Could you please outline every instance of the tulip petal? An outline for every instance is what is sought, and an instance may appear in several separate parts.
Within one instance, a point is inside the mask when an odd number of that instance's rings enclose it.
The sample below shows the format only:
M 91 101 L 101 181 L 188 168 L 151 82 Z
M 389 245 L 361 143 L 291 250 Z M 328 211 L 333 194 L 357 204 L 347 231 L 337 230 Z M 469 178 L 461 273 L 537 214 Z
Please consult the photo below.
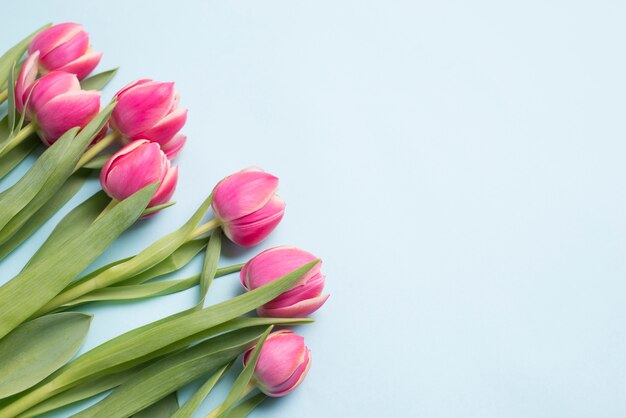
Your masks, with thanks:
M 225 178 L 215 187 L 212 206 L 215 213 L 219 218 L 226 222 L 243 217 L 259 210 L 270 200 L 275 193 L 278 187 L 279 179 L 271 174 L 261 171 L 252 170 L 248 171 L 241 171 Z
M 147 142 L 137 145 L 132 143 L 128 146 L 133 148 L 129 151 L 123 148 L 121 153 L 112 156 L 112 163 L 107 162 L 101 173 L 101 184 L 106 193 L 113 198 L 119 200 L 123 200 L 139 190 L 153 183 L 161 181 L 163 177 L 163 173 L 166 168 L 167 160 L 157 144 Z
M 163 118 L 155 125 L 146 131 L 137 135 L 137 138 L 147 139 L 152 142 L 156 142 L 163 146 L 169 141 L 182 129 L 186 122 L 187 116 L 187 109 L 176 109 Z
M 29 54 L 39 51 L 42 55 L 46 54 L 62 43 L 67 41 L 77 34 L 82 31 L 82 27 L 80 24 L 69 22 L 58 24 L 53 26 L 40 32 L 29 45 L 28 50 Z
M 118 102 L 112 115 L 112 121 L 114 126 L 125 136 L 129 138 L 136 138 L 139 133 L 146 131 L 155 125 L 166 115 L 169 108 L 174 97 L 174 83 L 146 82 L 148 83 L 139 84 L 118 95 Z
M 40 64 L 49 71 L 55 70 L 77 59 L 87 51 L 89 47 L 89 35 L 84 31 L 80 31 L 72 37 L 64 42 L 59 44 L 53 49 L 47 53 L 41 55 Z
M 36 120 L 39 127 L 43 133 L 43 139 L 46 144 L 50 145 L 68 130 L 74 127 L 84 127 L 98 114 L 100 107 L 100 93 L 96 91 L 78 91 L 61 94 L 55 97 L 45 104 L 36 114 Z
M 326 301 L 330 295 L 326 294 L 314 298 L 303 300 L 293 305 L 280 308 L 267 308 L 263 305 L 257 309 L 257 315 L 265 317 L 292 318 L 303 318 L 308 316 L 319 309 Z
M 274 196 L 262 209 L 247 216 L 224 224 L 223 230 L 229 239 L 241 246 L 253 246 L 264 240 L 276 227 L 280 222 L 284 214 L 285 204 L 278 196 Z
M 16 81 L 15 90 L 15 104 L 18 112 L 22 114 L 24 106 L 24 102 L 27 98 L 26 92 L 35 81 L 38 71 L 38 66 L 39 52 L 37 51 L 27 57 L 24 62 Z
M 174 166 L 169 169 L 162 180 L 160 185 L 152 199 L 149 203 L 148 207 L 151 207 L 166 203 L 170 200 L 173 195 L 175 191 L 178 179 L 178 166 Z
M 322 274 L 318 274 L 302 285 L 295 285 L 289 290 L 285 292 L 263 306 L 264 309 L 276 309 L 288 307 L 296 304 L 302 301 L 318 297 L 321 295 L 324 288 L 325 280 L 325 276 Z
M 294 270 L 316 259 L 315 255 L 296 247 L 284 246 L 279 246 L 261 252 L 244 265 L 240 273 L 240 279 L 245 288 L 249 290 L 253 290 L 281 277 Z M 299 282 L 307 283 L 311 277 L 319 275 L 322 263 L 320 262 L 307 273 Z
M 182 134 L 177 134 L 169 141 L 164 145 L 161 146 L 166 155 L 168 159 L 172 160 L 179 155 L 185 145 L 187 137 Z
M 263 386 L 271 388 L 278 387 L 287 381 L 296 371 L 306 358 L 307 347 L 304 343 L 304 338 L 301 336 L 292 332 L 279 332 L 275 333 L 271 339 L 272 334 L 267 338 L 262 348 L 257 365 L 255 369 L 255 375 Z
M 302 362 L 290 377 L 289 379 L 282 384 L 272 389 L 272 391 L 265 393 L 269 396 L 274 397 L 281 397 L 293 391 L 303 381 L 307 374 L 310 368 L 311 364 L 311 359 L 310 350 L 307 348 L 304 361 Z
M 139 79 L 132 82 L 127 85 L 117 92 L 115 96 L 118 98 L 127 91 L 133 88 L 133 87 L 153 81 L 154 80 L 146 78 L 144 79 Z
M 36 114 L 52 99 L 64 93 L 80 91 L 80 83 L 75 75 L 63 72 L 52 72 L 39 79 L 33 86 L 28 105 L 28 110 L 33 113 Z
M 83 79 L 93 71 L 100 61 L 102 56 L 102 52 L 96 51 L 90 51 L 77 59 L 66 64 L 58 69 L 60 71 L 68 72 L 76 75 L 79 80 Z

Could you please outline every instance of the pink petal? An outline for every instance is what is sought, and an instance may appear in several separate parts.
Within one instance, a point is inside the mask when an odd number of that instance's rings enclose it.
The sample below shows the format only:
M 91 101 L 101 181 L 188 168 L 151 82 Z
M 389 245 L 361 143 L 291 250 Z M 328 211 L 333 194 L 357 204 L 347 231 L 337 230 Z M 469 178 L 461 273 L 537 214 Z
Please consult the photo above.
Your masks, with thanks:
M 59 71 L 63 71 L 71 73 L 76 75 L 79 80 L 83 79 L 93 71 L 100 61 L 103 53 L 96 51 L 90 51 L 77 59 L 66 64 L 58 69 Z
M 315 298 L 321 295 L 325 284 L 325 276 L 321 273 L 316 275 L 306 282 L 300 285 L 295 285 L 290 289 L 264 305 L 263 308 L 268 309 L 275 309 L 288 307 L 296 304 L 304 300 Z
M 28 110 L 36 115 L 42 107 L 55 97 L 65 93 L 80 91 L 80 84 L 76 76 L 72 74 L 61 72 L 52 72 L 42 77 L 33 85 L 28 106 Z
M 267 317 L 292 318 L 303 318 L 308 316 L 319 309 L 326 301 L 330 295 L 322 295 L 311 299 L 303 300 L 293 305 L 281 308 L 267 308 L 263 306 L 257 309 L 257 315 Z
M 29 54 L 31 54 L 35 51 L 39 51 L 42 55 L 46 54 L 55 48 L 60 44 L 67 41 L 77 34 L 82 31 L 82 26 L 76 23 L 68 22 L 55 25 L 42 31 L 37 35 L 35 37 L 28 47 Z
M 163 178 L 163 174 L 167 167 L 167 160 L 157 144 L 149 143 L 144 143 L 137 146 L 133 144 L 128 145 L 134 148 L 130 151 L 123 150 L 113 156 L 111 164 L 107 163 L 103 169 L 101 175 L 101 183 L 106 193 L 113 198 L 117 200 L 123 200 L 148 185 L 159 181 Z
M 284 396 L 294 390 L 303 381 L 307 374 L 310 368 L 311 364 L 311 359 L 310 350 L 307 348 L 305 359 L 298 367 L 294 372 L 290 378 L 282 384 L 274 388 L 270 392 L 266 392 L 267 395 L 273 397 L 280 397 Z
M 50 144 L 57 140 L 60 136 L 68 130 L 74 127 L 84 127 L 98 114 L 100 107 L 100 93 L 96 91 L 79 91 L 61 94 L 55 97 L 45 104 L 36 114 L 36 121 L 43 134 L 43 139 L 45 143 Z
M 139 84 L 125 91 L 118 96 L 118 102 L 113 112 L 112 118 L 112 122 L 115 128 L 119 130 L 123 135 L 129 138 L 136 138 L 137 134 L 146 131 L 158 123 L 166 114 L 174 97 L 174 83 L 146 82 L 148 83 Z
M 255 371 L 255 376 L 263 386 L 270 388 L 278 387 L 288 380 L 305 360 L 307 349 L 303 337 L 290 331 L 278 331 L 278 332 L 270 334 L 263 345 Z
M 255 289 L 281 277 L 302 266 L 318 258 L 310 253 L 296 247 L 282 246 L 278 246 L 264 251 L 260 253 L 245 264 L 240 273 L 241 281 L 245 288 L 249 290 Z M 312 277 L 320 273 L 321 261 L 305 276 L 301 282 L 306 282 Z
M 262 208 L 272 197 L 277 190 L 279 181 L 277 177 L 265 172 L 264 171 L 241 171 L 225 178 L 215 188 L 212 206 L 215 213 L 220 219 L 227 222 L 250 214 Z
M 130 153 L 137 148 L 144 144 L 149 143 L 149 141 L 145 140 L 137 140 L 132 142 L 125 146 L 109 158 L 101 170 L 100 175 L 100 179 L 101 185 L 104 191 L 111 197 L 111 193 L 107 190 L 107 183 L 106 181 L 108 173 L 111 169 L 120 159 L 122 157 Z
M 185 145 L 187 137 L 182 134 L 177 134 L 169 141 L 164 145 L 162 145 L 162 150 L 166 153 L 167 158 L 171 160 L 178 156 L 181 151 Z
M 267 205 L 258 211 L 250 215 L 224 224 L 223 230 L 229 239 L 241 246 L 252 246 L 257 244 L 264 240 L 276 227 L 280 222 L 284 214 L 285 204 L 278 196 L 274 196 Z
M 146 78 L 144 79 L 139 79 L 130 83 L 115 94 L 116 98 L 118 98 L 127 91 L 135 87 L 136 86 L 154 81 L 151 79 Z
M 162 146 L 167 143 L 182 129 L 186 122 L 187 116 L 187 109 L 176 109 L 163 118 L 155 125 L 146 131 L 137 135 L 138 138 L 147 139 L 152 142 L 156 142 L 162 145 Z
M 27 57 L 23 64 L 17 79 L 15 89 L 15 102 L 17 110 L 20 114 L 23 112 L 24 102 L 27 98 L 24 93 L 31 87 L 35 80 L 38 72 L 38 64 L 39 52 L 37 51 Z
M 64 42 L 59 44 L 53 49 L 47 53 L 41 55 L 40 64 L 49 71 L 57 70 L 59 68 L 81 57 L 89 48 L 89 35 L 84 31 L 80 31 L 72 37 Z
M 175 191 L 178 179 L 178 166 L 174 166 L 167 170 L 166 174 L 162 180 L 160 185 L 148 206 L 149 207 L 155 206 L 166 203 L 170 200 L 173 195 Z

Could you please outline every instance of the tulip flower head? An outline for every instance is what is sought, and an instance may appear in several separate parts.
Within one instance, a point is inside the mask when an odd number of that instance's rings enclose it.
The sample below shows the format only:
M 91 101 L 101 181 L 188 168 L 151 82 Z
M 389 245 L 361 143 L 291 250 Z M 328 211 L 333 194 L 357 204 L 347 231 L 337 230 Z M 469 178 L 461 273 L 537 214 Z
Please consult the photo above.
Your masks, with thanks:
M 16 83 L 16 107 L 19 112 L 26 111 L 26 117 L 37 126 L 39 136 L 46 145 L 50 145 L 68 130 L 74 127 L 84 127 L 97 115 L 100 109 L 100 93 L 96 91 L 89 91 L 81 90 L 80 84 L 76 75 L 59 71 L 52 72 L 34 81 L 33 68 L 33 55 L 26 60 Z
M 161 182 L 148 206 L 151 207 L 167 203 L 174 193 L 178 178 L 178 166 L 172 167 L 168 159 L 158 145 L 146 140 L 138 140 L 132 142 L 124 147 L 110 158 L 101 170 L 100 179 L 103 190 L 112 198 L 119 201 L 124 199 L 152 183 Z
M 263 345 L 260 354 L 254 373 L 253 378 L 259 390 L 271 397 L 281 397 L 293 391 L 304 379 L 310 367 L 311 361 L 310 351 L 304 342 L 304 338 L 288 330 L 282 330 L 270 334 Z M 243 363 L 247 364 L 254 346 L 244 354 Z
M 325 277 L 321 271 L 321 261 L 308 272 L 291 288 L 276 298 L 257 309 L 258 316 L 268 317 L 280 317 L 284 318 L 305 317 L 316 311 L 325 303 L 329 296 L 328 294 L 322 294 L 325 282 Z M 295 247 L 281 246 L 266 250 L 254 257 L 245 264 L 240 273 L 240 280 L 246 290 L 253 290 L 271 282 L 317 259 L 313 254 Z
M 222 225 L 223 230 L 230 240 L 242 246 L 252 246 L 257 244 L 267 237 L 276 227 L 284 215 L 285 202 L 275 194 L 278 187 L 278 178 L 259 169 L 253 168 L 238 172 L 227 177 L 217 184 L 213 192 L 212 209 Z
M 85 32 L 80 24 L 68 22 L 55 25 L 42 31 L 34 37 L 28 48 L 29 56 L 37 55 L 34 61 L 38 70 L 42 75 L 54 71 L 61 71 L 74 74 L 80 79 L 85 78 L 98 64 L 102 56 L 101 52 L 93 51 L 89 42 L 89 34 Z
M 163 150 L 170 159 L 176 156 L 184 145 L 186 139 L 184 135 L 178 134 L 186 122 L 187 110 L 178 108 L 179 95 L 174 89 L 174 82 L 159 82 L 148 79 L 140 79 L 123 88 L 116 95 L 117 103 L 111 118 L 111 125 L 123 138 L 127 142 L 139 139 L 143 139 L 159 144 Z

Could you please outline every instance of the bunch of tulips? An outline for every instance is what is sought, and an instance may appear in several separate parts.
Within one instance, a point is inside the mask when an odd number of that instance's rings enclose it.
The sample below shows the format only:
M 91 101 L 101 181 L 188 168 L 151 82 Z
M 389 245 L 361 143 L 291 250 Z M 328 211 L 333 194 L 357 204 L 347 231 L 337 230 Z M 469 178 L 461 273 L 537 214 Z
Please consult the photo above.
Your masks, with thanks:
M 327 301 L 320 259 L 296 247 L 280 246 L 263 251 L 244 264 L 219 267 L 223 236 L 243 247 L 258 245 L 274 230 L 284 216 L 285 203 L 277 194 L 280 179 L 258 168 L 248 168 L 223 178 L 185 224 L 133 255 L 85 273 L 96 259 L 134 223 L 152 216 L 171 205 L 178 179 L 178 168 L 172 161 L 183 149 L 187 138 L 181 132 L 186 122 L 187 109 L 181 107 L 174 83 L 140 79 L 122 88 L 108 105 L 102 107 L 100 91 L 113 79 L 115 69 L 92 75 L 103 54 L 91 48 L 88 33 L 77 23 L 64 23 L 39 29 L 0 57 L 0 102 L 6 102 L 6 114 L 0 123 L 0 250 L 0 261 L 21 245 L 75 195 L 86 182 L 99 175 L 101 190 L 66 213 L 19 273 L 0 288 L 0 417 L 33 417 L 107 392 L 105 397 L 73 416 L 80 417 L 104 417 L 155 416 L 190 417 L 231 367 L 242 368 L 225 399 L 207 417 L 245 417 L 268 396 L 280 397 L 294 390 L 308 374 L 312 356 L 302 337 L 283 327 L 313 322 L 308 317 Z M 76 310 L 80 305 L 162 296 L 199 286 L 199 302 L 189 309 L 127 332 L 75 358 L 87 333 L 92 316 Z M 244 293 L 230 300 L 205 308 L 205 298 L 213 280 L 239 271 Z M 205 257 L 200 273 L 183 279 L 168 277 L 198 256 Z M 182 405 L 175 394 L 182 387 L 202 377 L 205 383 Z M 32 164 L 20 179 L 7 176 L 16 166 Z

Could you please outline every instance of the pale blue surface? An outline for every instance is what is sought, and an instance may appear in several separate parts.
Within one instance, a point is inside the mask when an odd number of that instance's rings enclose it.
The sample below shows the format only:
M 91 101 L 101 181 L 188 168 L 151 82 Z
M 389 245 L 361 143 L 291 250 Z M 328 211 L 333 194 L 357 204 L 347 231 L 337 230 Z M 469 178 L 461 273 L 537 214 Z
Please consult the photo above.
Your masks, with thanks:
M 331 298 L 312 326 L 300 327 L 315 358 L 308 378 L 299 390 L 283 399 L 266 403 L 253 417 L 622 417 L 626 415 L 625 259 L 626 243 L 626 60 L 624 52 L 626 3 L 614 1 L 474 1 L 282 1 L 196 2 L 117 1 L 74 1 L 10 2 L 4 6 L 0 37 L 2 50 L 44 21 L 81 21 L 91 33 L 94 47 L 106 52 L 100 68 L 122 67 L 106 96 L 133 79 L 144 76 L 176 81 L 189 112 L 187 148 L 178 161 L 182 170 L 176 206 L 122 237 L 100 262 L 134 252 L 183 222 L 221 177 L 248 165 L 259 165 L 281 177 L 281 194 L 288 202 L 287 216 L 271 238 L 253 251 L 229 250 L 223 265 L 250 257 L 262 248 L 285 243 L 307 248 L 324 259 Z M 125 331 L 192 305 L 198 296 L 195 290 L 140 303 L 85 308 L 97 315 L 83 351 Z M 48 226 L 2 266 L 3 280 L 18 269 L 52 226 Z M 210 303 L 240 292 L 235 276 L 214 283 Z M 225 393 L 223 388 L 196 416 L 203 417 Z M 197 272 L 198 262 L 184 273 Z

